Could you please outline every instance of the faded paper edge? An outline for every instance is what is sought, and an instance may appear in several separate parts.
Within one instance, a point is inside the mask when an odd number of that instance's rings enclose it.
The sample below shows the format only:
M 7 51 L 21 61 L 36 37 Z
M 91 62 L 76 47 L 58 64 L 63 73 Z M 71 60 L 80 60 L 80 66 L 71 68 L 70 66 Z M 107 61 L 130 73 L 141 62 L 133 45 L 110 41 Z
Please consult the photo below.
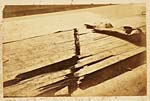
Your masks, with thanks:
M 149 3 L 150 5 L 150 0 L 146 0 L 146 30 L 147 34 L 146 38 L 147 42 L 147 96 L 121 96 L 105 97 L 48 97 L 50 98 L 46 97 L 38 97 L 32 98 L 34 97 L 30 98 L 29 97 L 27 98 L 3 98 L 3 75 L 2 58 L 2 34 L 3 34 L 1 31 L 0 36 L 0 101 L 4 100 L 13 101 L 34 101 L 32 100 L 39 101 L 44 101 L 49 100 L 47 101 L 52 101 L 56 100 L 57 101 L 61 100 L 66 101 L 95 101 L 115 101 L 113 100 L 122 101 L 150 101 L 150 64 L 148 60 L 150 60 L 150 46 L 149 48 L 150 44 L 150 26 L 149 28 L 150 24 L 150 8 Z M 0 16 L 0 31 L 2 27 L 1 28 L 2 22 L 3 12 L 4 4 L 5 6 L 4 0 L 2 1 L 0 1 L 0 11 L 1 9 Z M 40 4 L 39 2 L 38 4 Z

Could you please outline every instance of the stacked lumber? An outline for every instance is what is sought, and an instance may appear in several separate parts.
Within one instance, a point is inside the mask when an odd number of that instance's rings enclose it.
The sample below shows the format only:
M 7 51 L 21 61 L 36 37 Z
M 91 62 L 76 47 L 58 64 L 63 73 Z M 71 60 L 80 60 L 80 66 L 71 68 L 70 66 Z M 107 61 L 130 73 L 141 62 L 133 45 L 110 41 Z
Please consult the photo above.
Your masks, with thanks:
M 145 86 L 147 82 L 146 81 L 146 75 L 145 75 L 147 71 L 146 66 L 146 64 L 142 64 L 144 65 L 137 66 L 136 68 L 129 72 L 126 72 L 121 75 L 119 75 L 113 78 L 109 79 L 104 82 L 101 82 L 101 84 L 98 84 L 94 86 L 88 87 L 88 88 L 83 90 L 83 89 L 78 88 L 76 91 L 71 94 L 71 96 L 77 97 L 94 96 L 115 96 L 113 95 L 118 96 L 144 96 L 146 93 L 146 86 Z M 95 80 L 96 82 L 96 79 L 100 79 L 103 78 L 109 74 L 111 72 L 107 70 L 108 73 L 104 75 L 104 73 L 100 72 L 99 71 L 99 75 L 95 76 L 94 80 L 93 80 L 89 78 L 87 79 L 91 80 L 90 84 L 91 83 Z M 89 84 L 89 82 L 86 82 L 86 84 Z M 116 72 L 118 72 L 117 69 Z M 112 70 L 114 71 L 113 68 Z M 111 75 L 113 75 L 112 73 Z
M 107 30 L 103 33 L 100 31 L 103 29 L 98 29 L 94 32 L 90 29 L 85 29 L 83 26 L 77 30 L 80 31 L 76 33 L 77 37 L 75 37 L 74 31 L 70 30 L 60 31 L 60 28 L 64 30 L 70 28 L 74 29 L 74 26 L 79 26 L 78 23 L 69 25 L 68 19 L 63 21 L 67 23 L 62 27 L 62 23 L 59 27 L 55 26 L 51 27 L 52 32 L 48 33 L 49 29 L 48 27 L 41 29 L 39 29 L 41 26 L 39 21 L 38 24 L 34 29 L 38 29 L 38 30 L 33 31 L 34 33 L 30 35 L 30 30 L 25 32 L 25 30 L 29 28 L 29 23 L 24 25 L 24 31 L 24 32 L 20 34 L 20 29 L 15 30 L 13 26 L 8 22 L 10 27 L 3 25 L 7 28 L 3 46 L 3 56 L 4 92 L 4 97 L 25 96 L 23 97 L 30 96 L 71 96 L 71 94 L 79 88 L 85 90 L 117 76 L 124 73 L 129 71 L 142 65 L 145 66 L 146 62 L 145 60 L 146 56 L 146 49 L 145 45 L 138 45 L 132 40 L 137 38 L 137 36 L 132 36 L 126 35 L 119 29 L 115 29 L 108 33 L 105 33 L 109 30 Z M 83 23 L 93 22 L 87 20 L 94 18 L 92 14 L 87 12 L 82 14 L 84 15 L 89 14 L 90 16 L 83 21 L 81 25 L 85 25 Z M 51 25 L 47 22 L 50 18 L 43 15 L 44 20 L 43 25 Z M 140 22 L 137 27 L 142 25 L 143 26 L 142 30 L 145 29 L 145 22 Z M 76 47 L 80 47 L 80 54 L 77 54 Z M 59 18 L 56 24 L 54 20 L 55 25 L 60 25 Z M 67 18 L 72 15 L 62 15 Z M 12 37 L 8 36 L 10 35 L 9 31 L 13 33 Z M 123 21 L 116 22 L 123 25 Z M 145 43 L 146 40 L 140 40 L 140 42 Z M 40 19 L 38 16 L 33 22 Z M 78 15 L 72 14 L 76 16 L 80 15 L 80 13 L 76 14 Z M 51 33 L 55 31 L 57 30 L 59 31 L 55 33 Z M 18 26 L 25 21 L 20 22 Z M 135 17 L 136 20 L 139 19 L 138 17 Z M 96 21 L 100 20 L 97 17 Z M 44 34 L 40 32 L 47 32 Z M 146 35 L 144 32 L 142 36 Z M 27 16 L 26 20 L 29 20 Z M 78 40 L 74 39 L 78 37 Z M 127 23 L 131 17 L 129 18 Z M 134 19 L 134 17 L 131 18 Z
M 3 66 L 8 68 L 4 68 L 4 81 L 10 80 L 14 78 L 19 74 L 20 74 L 26 71 L 31 71 L 35 69 L 49 65 L 72 57 L 73 55 L 74 57 L 74 52 L 73 48 L 74 46 L 74 42 L 69 40 L 73 40 L 73 35 L 68 32 L 63 32 L 65 33 L 54 34 L 46 36 L 24 40 L 10 43 L 6 44 L 4 44 L 4 59 L 9 61 L 5 62 L 4 62 Z M 64 34 L 65 36 L 65 37 L 63 36 Z M 69 42 L 66 41 L 71 41 Z M 41 41 L 42 39 L 42 43 Z M 69 47 L 66 47 L 67 46 Z
M 41 37 L 33 38 L 17 42 L 10 43 L 4 44 L 4 49 L 9 49 L 13 51 L 5 50 L 4 55 L 8 60 L 8 61 L 4 63 L 4 76 L 5 74 L 4 81 L 5 81 L 4 86 L 5 86 L 4 91 L 4 96 L 59 96 L 63 95 L 62 90 L 65 94 L 69 94 L 68 88 L 72 81 L 80 85 L 84 85 L 78 81 L 82 82 L 87 76 L 92 74 L 96 72 L 120 62 L 128 59 L 131 57 L 135 56 L 139 57 L 139 54 L 146 52 L 146 47 L 138 46 L 127 41 L 122 39 L 104 34 L 97 33 L 93 33 L 91 30 L 87 30 L 87 33 L 82 34 L 82 32 L 79 33 L 80 45 L 81 53 L 79 57 L 75 57 L 75 49 L 73 35 L 73 31 L 69 31 L 45 36 Z M 23 49 L 16 46 L 21 44 L 27 46 Z M 73 65 L 74 68 L 73 77 L 71 77 L 72 73 L 71 69 Z M 18 79 L 19 77 L 19 81 L 12 83 L 14 79 Z M 139 58 L 144 64 L 144 58 Z M 41 61 L 39 66 L 37 60 Z M 27 63 L 30 63 L 31 66 L 28 66 Z M 25 53 L 29 51 L 31 53 Z M 50 57 L 52 59 L 46 59 Z M 29 91 L 30 89 L 30 93 L 25 91 Z M 28 57 L 29 55 L 33 57 Z M 31 62 L 31 58 L 32 60 L 34 62 Z M 37 50 L 38 47 L 38 52 Z

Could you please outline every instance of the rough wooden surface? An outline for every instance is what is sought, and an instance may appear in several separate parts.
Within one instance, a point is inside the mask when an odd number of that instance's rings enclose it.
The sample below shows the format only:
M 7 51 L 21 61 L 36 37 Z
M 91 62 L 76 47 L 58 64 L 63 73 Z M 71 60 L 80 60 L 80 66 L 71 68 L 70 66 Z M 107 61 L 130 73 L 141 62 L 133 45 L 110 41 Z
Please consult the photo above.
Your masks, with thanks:
M 28 72 L 32 73 L 35 69 L 40 68 L 44 66 L 57 63 L 68 58 L 72 60 L 72 56 L 74 56 L 74 40 L 72 37 L 73 34 L 71 30 L 66 32 L 56 33 L 45 35 L 43 37 L 43 32 L 41 37 L 31 38 L 27 35 L 20 38 L 19 33 L 17 38 L 22 40 L 16 42 L 4 43 L 4 53 L 3 57 L 4 67 L 4 81 L 8 81 L 14 79 L 17 75 L 21 74 Z M 123 40 L 119 38 L 99 33 L 92 33 L 91 30 L 86 30 L 82 31 L 83 29 L 83 25 L 79 34 L 81 49 L 81 56 L 78 58 L 82 58 L 79 61 L 73 60 L 74 63 L 79 62 L 74 66 L 77 68 L 83 67 L 74 75 L 77 76 L 85 76 L 86 80 L 87 78 L 86 74 L 90 74 L 103 68 L 106 68 L 113 64 L 118 63 L 122 61 L 146 51 L 145 47 L 138 46 L 132 43 L 127 40 Z M 55 96 L 53 95 L 62 96 L 56 93 L 63 88 L 69 85 L 70 79 L 69 77 L 71 72 L 65 69 L 58 72 L 38 74 L 38 75 L 28 78 L 22 80 L 18 82 L 8 86 L 4 87 L 4 95 L 7 96 Z M 14 40 L 8 38 L 8 42 Z M 92 15 L 91 18 L 95 18 L 95 16 Z M 90 12 L 85 14 L 91 14 Z M 30 39 L 24 39 L 28 37 Z M 21 60 L 18 64 L 18 60 Z M 23 46 L 25 48 L 20 48 Z M 84 22 L 83 20 L 82 26 Z M 142 62 L 144 61 L 146 60 L 142 60 Z M 73 27 L 75 26 L 70 26 Z M 69 27 L 64 27 L 67 28 Z M 139 60 L 141 59 L 136 59 Z M 136 64 L 131 64 L 134 65 Z M 66 68 L 69 69 L 71 68 Z
M 74 54 L 74 49 L 73 51 L 74 46 L 74 42 L 62 43 L 65 42 L 67 40 L 73 40 L 73 37 L 72 32 L 68 32 L 68 34 L 66 33 L 61 33 L 54 35 L 50 35 L 42 37 L 30 39 L 22 41 L 10 43 L 8 44 L 4 44 L 4 59 L 6 62 L 3 63 L 4 67 L 8 67 L 9 69 L 4 68 L 4 72 L 6 76 L 4 77 L 4 81 L 10 80 L 11 79 L 18 74 L 19 74 L 25 71 L 30 71 L 47 65 L 55 63 L 73 56 Z M 10 72 L 11 74 L 11 75 L 9 74 Z M 40 41 L 43 40 L 42 42 Z M 6 61 L 7 59 L 8 61 Z
M 78 61 L 78 63 L 74 67 L 79 68 L 83 67 L 83 68 L 75 73 L 75 75 L 80 77 L 91 73 L 106 67 L 123 60 L 145 51 L 145 47 L 143 47 L 137 46 L 125 40 L 120 39 L 112 36 L 105 35 L 98 33 L 91 33 L 93 32 L 81 35 L 80 34 L 81 40 L 81 54 L 80 58 L 84 57 L 85 56 L 89 56 L 86 58 L 84 58 Z M 35 48 L 34 48 L 36 51 L 36 48 L 40 49 L 42 49 L 35 52 L 35 59 L 39 59 L 43 57 L 44 61 L 41 61 L 40 66 L 38 66 L 35 60 L 31 60 L 35 62 L 33 62 L 28 58 L 23 61 L 27 62 L 28 59 L 30 64 L 30 65 L 34 65 L 30 67 L 25 65 L 23 69 L 22 66 L 17 65 L 18 61 L 18 60 L 14 59 L 16 60 L 16 66 L 14 66 L 14 62 L 9 62 L 14 58 L 9 58 L 9 61 L 8 61 L 4 63 L 4 67 L 11 66 L 10 69 L 4 68 L 4 75 L 7 76 L 3 79 L 6 81 L 13 79 L 18 75 L 26 72 L 31 71 L 38 68 L 38 67 L 41 68 L 42 66 L 43 63 L 45 67 L 46 63 L 50 63 L 49 64 L 60 62 L 58 61 L 66 59 L 74 55 L 75 51 L 74 49 L 74 45 L 72 42 L 73 38 L 72 37 L 70 38 L 71 42 L 62 42 L 70 39 L 60 39 L 58 35 L 55 39 L 59 39 L 60 42 L 57 43 L 53 44 L 55 46 L 50 46 L 54 39 L 50 41 L 50 42 L 47 46 L 43 43 L 49 42 L 49 38 L 47 37 L 49 36 L 51 38 L 53 36 L 49 35 L 44 38 L 42 38 L 42 37 L 20 41 L 18 42 L 23 42 L 23 44 L 27 43 L 31 40 Z M 66 78 L 66 75 L 70 73 L 70 71 L 64 70 L 63 71 L 57 72 L 52 73 L 40 74 L 34 77 L 28 78 L 22 81 L 10 86 L 5 87 L 5 91 L 4 92 L 5 96 L 49 96 L 44 94 L 46 93 L 44 92 L 52 90 L 60 86 L 62 88 L 64 86 L 68 85 L 69 80 L 68 82 L 64 79 Z M 22 55 L 24 57 L 28 56 L 25 54 L 20 53 L 22 52 L 17 52 L 17 50 L 22 50 L 21 48 L 15 49 L 15 50 L 12 48 L 8 48 L 14 50 L 14 51 L 8 51 L 11 53 L 5 53 L 6 55 L 5 56 L 9 56 L 13 53 L 11 52 L 18 53 L 13 57 L 17 58 L 22 59 Z M 59 57 L 54 58 L 54 61 L 50 61 L 46 62 L 46 60 L 45 56 L 48 57 L 53 55 L 58 55 L 61 49 L 62 51 L 62 58 L 60 57 L 61 55 L 59 55 Z M 62 83 L 55 84 L 55 85 L 44 90 L 44 86 L 47 85 L 52 84 L 61 80 L 65 80 L 65 81 L 62 81 L 67 83 L 61 84 Z M 70 32 L 57 33 L 62 35 L 63 36 L 68 36 L 73 34 L 72 31 L 68 31 Z M 9 44 L 9 47 L 13 44 L 14 48 L 17 43 L 17 42 L 13 43 L 10 43 L 4 44 L 6 50 Z M 29 51 L 33 51 L 33 48 L 27 48 L 26 46 L 23 53 L 25 53 L 27 49 Z M 29 92 L 25 93 L 25 91 L 30 90 L 32 89 L 32 90 L 29 94 Z M 92 36 L 85 39 L 84 39 L 87 35 Z M 34 56 L 34 52 L 32 52 L 30 56 Z M 71 53 L 68 51 L 64 51 L 68 49 L 72 52 Z M 15 70 L 17 66 L 20 69 L 13 71 Z M 38 48 L 38 46 L 43 46 L 43 48 Z M 64 56 L 63 52 L 65 52 L 65 56 L 67 57 L 63 58 Z M 38 89 L 43 86 L 42 90 Z M 44 41 L 40 43 L 40 40 L 44 40 Z M 37 58 L 38 53 L 39 55 L 40 58 Z M 56 50 L 53 53 L 52 49 Z M 47 55 L 43 55 L 42 53 L 46 54 L 47 51 Z M 57 54 L 55 53 L 57 50 L 58 48 L 58 50 Z M 34 42 L 38 42 L 35 45 Z M 61 44 L 59 43 L 61 42 L 63 43 Z M 16 89 L 13 88 L 15 87 Z
M 138 48 L 128 47 L 120 47 L 117 49 L 113 49 L 115 50 L 114 52 L 116 52 L 116 54 L 114 54 L 112 49 L 111 51 L 105 53 L 105 52 L 100 55 L 101 59 L 102 57 L 104 58 L 108 56 L 113 56 L 107 59 L 102 61 L 103 62 L 95 63 L 95 64 L 84 68 L 80 71 L 79 71 L 76 73 L 80 75 L 78 76 L 80 76 L 91 73 L 98 70 L 104 68 L 102 67 L 106 67 L 110 65 L 118 62 L 128 58 L 135 55 L 145 51 L 145 48 Z M 95 57 L 96 58 L 98 58 L 99 55 Z M 106 55 L 105 57 L 105 54 L 108 54 Z M 121 49 L 121 48 L 122 48 L 122 52 Z M 134 50 L 129 50 L 132 49 Z M 123 52 L 124 51 L 126 52 Z
M 136 86 L 143 88 L 146 82 L 144 83 L 143 84 L 143 79 L 146 79 L 146 76 L 142 76 L 145 75 L 146 71 L 147 71 L 146 66 L 144 63 L 143 65 L 139 66 L 131 71 L 129 72 L 127 72 L 119 76 L 113 78 L 102 83 L 100 84 L 102 85 L 97 85 L 84 90 L 80 89 L 79 89 L 72 94 L 72 96 L 89 96 L 93 95 L 96 96 L 100 95 L 105 96 L 111 96 L 115 95 L 120 96 L 125 95 L 127 96 L 131 94 L 132 95 L 138 95 L 140 91 L 140 95 L 145 93 L 146 91 L 141 90 L 143 89 L 138 89 L 140 90 L 139 92 L 137 88 L 136 90 Z M 133 89 L 131 90 L 129 86 L 133 85 L 133 84 L 134 84 L 134 90 Z M 109 82 L 110 84 L 114 84 L 114 86 L 109 86 Z M 133 78 L 129 78 L 133 75 L 132 73 L 134 73 L 134 75 Z M 132 81 L 134 81 L 134 83 L 132 84 Z M 122 85 L 124 85 L 124 87 L 122 88 Z M 122 91 L 121 89 L 125 89 L 123 90 Z M 119 78 L 122 77 L 122 79 Z M 116 89 L 120 89 L 120 90 L 118 90 Z M 138 79 L 140 80 L 135 80 Z M 128 85 L 127 83 L 128 81 Z M 99 89 L 101 90 L 98 90 Z M 120 93 L 120 91 L 121 90 L 121 91 Z M 91 93 L 88 93 L 89 92 Z M 129 93 L 126 93 L 127 92 Z

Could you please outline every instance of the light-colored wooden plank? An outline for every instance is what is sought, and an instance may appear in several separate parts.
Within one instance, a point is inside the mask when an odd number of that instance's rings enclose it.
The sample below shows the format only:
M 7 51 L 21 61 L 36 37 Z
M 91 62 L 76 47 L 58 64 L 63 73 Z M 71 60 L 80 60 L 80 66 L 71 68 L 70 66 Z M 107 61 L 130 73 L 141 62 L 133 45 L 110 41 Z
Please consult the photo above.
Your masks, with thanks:
M 60 52 L 55 55 L 50 55 L 46 56 L 48 55 L 41 57 L 43 58 L 35 58 L 34 61 L 33 60 L 31 65 L 31 61 L 23 61 L 27 63 L 23 64 L 19 63 L 16 62 L 13 62 L 13 65 L 12 65 L 5 63 L 4 66 L 4 76 L 5 74 L 4 79 L 4 81 L 11 80 L 9 79 L 14 79 L 16 75 L 17 76 L 19 74 L 29 71 L 40 68 L 44 66 L 49 65 L 51 63 L 55 63 L 59 61 L 65 60 L 67 58 L 71 58 L 72 55 L 73 57 L 73 52 L 71 51 L 66 51 L 65 55 L 64 52 Z
M 111 65 L 125 59 L 127 59 L 127 58 L 135 55 L 145 51 L 146 50 L 145 47 L 133 48 L 132 50 L 132 47 L 123 47 L 121 50 L 121 46 L 119 49 L 112 50 L 112 52 L 110 49 L 110 53 L 114 54 L 116 56 L 111 57 L 100 62 L 92 65 L 91 66 L 87 66 L 79 71 L 75 73 L 79 76 L 85 76 L 83 75 L 88 74 L 101 69 Z M 124 53 L 121 52 L 124 51 Z M 115 53 L 115 54 L 113 53 L 114 51 Z
M 119 96 L 135 96 L 139 95 L 143 96 L 143 93 L 146 93 L 146 86 L 145 88 L 146 82 L 146 74 L 147 70 L 146 68 L 146 64 L 142 64 L 144 65 L 141 65 L 133 69 L 132 71 L 126 72 L 120 75 L 106 81 L 98 84 L 96 85 L 83 90 L 83 89 L 78 88 L 75 92 L 73 92 L 72 96 L 74 97 L 83 96 L 81 97 L 90 96 L 100 96 L 98 95 L 105 96 L 114 96 L 112 95 Z M 140 89 L 142 88 L 143 90 Z M 115 98 L 114 100 L 116 100 Z M 125 98 L 124 100 L 126 100 Z
M 74 66 L 77 68 L 83 66 L 84 66 L 89 63 L 103 59 L 107 57 L 113 56 L 114 55 L 122 53 L 120 52 L 125 52 L 118 49 L 118 48 L 122 48 L 126 49 L 124 48 L 130 49 L 132 47 L 132 50 L 134 48 L 138 48 L 136 46 L 132 46 L 128 44 L 126 43 L 127 44 L 124 43 L 118 46 L 114 47 L 113 46 L 115 45 L 110 45 L 112 46 L 111 49 L 107 49 L 95 54 L 93 54 L 93 55 L 83 59 L 79 60 L 79 62 Z
M 50 35 L 39 37 L 29 39 L 5 44 L 4 45 L 3 51 L 4 51 L 3 59 L 8 61 L 6 61 L 3 65 L 4 67 L 4 72 L 5 76 L 4 77 L 4 81 L 6 81 L 10 79 L 12 79 L 17 75 L 24 72 L 30 71 L 35 69 L 40 68 L 47 65 L 69 58 L 74 55 L 74 49 L 73 51 L 74 45 L 73 47 L 74 42 L 62 43 L 63 42 L 68 40 L 73 40 L 73 35 L 71 30 L 70 32 L 66 32 L 55 34 L 54 33 L 51 37 Z M 65 47 L 69 45 L 69 49 Z M 65 55 L 64 53 L 65 50 Z
M 57 72 L 44 74 L 31 78 L 28 79 L 20 82 L 14 85 L 6 87 L 4 87 L 4 95 L 7 96 L 16 96 L 14 95 L 21 96 L 35 96 L 45 91 L 46 90 L 40 91 L 40 89 L 39 88 L 46 85 L 51 84 L 64 79 L 65 77 L 65 75 L 70 73 L 70 70 L 61 70 L 63 71 L 59 71 Z M 26 91 L 30 91 L 31 92 L 26 92 Z
M 7 61 L 4 62 L 4 72 L 6 76 L 4 77 L 4 81 L 6 81 L 5 78 L 14 77 L 16 75 L 21 73 L 21 71 L 25 70 L 27 71 L 36 69 L 46 65 L 50 64 L 63 60 L 72 56 L 73 54 L 74 56 L 74 42 L 72 30 L 68 32 L 64 32 L 51 35 L 53 36 L 48 35 L 40 37 L 33 38 L 15 42 L 4 44 L 4 54 L 3 59 Z M 95 40 L 93 39 L 102 38 L 107 35 L 94 34 L 92 33 L 93 34 L 88 34 L 89 38 L 85 38 L 86 34 L 81 36 L 81 42 L 87 40 L 92 40 L 89 42 L 93 42 Z M 15 69 L 17 71 L 14 71 L 14 67 Z M 41 41 L 42 39 L 42 43 Z M 12 76 L 13 74 L 14 76 Z M 68 41 L 70 42 L 67 42 Z M 21 47 L 18 47 L 19 46 Z M 55 54 L 56 53 L 58 54 Z
M 103 17 L 107 17 L 111 19 L 111 18 L 114 19 L 120 19 L 118 18 L 122 19 L 123 17 L 137 15 L 137 14 L 141 14 L 140 11 L 141 13 L 141 8 L 144 6 L 138 6 L 138 7 L 133 5 L 133 4 L 129 5 L 116 5 L 112 6 L 115 8 L 112 9 L 111 5 L 110 7 L 106 7 L 99 9 L 101 8 L 96 9 L 98 8 L 95 8 L 91 10 L 90 11 L 91 12 L 98 14 L 99 14 Z M 44 98 L 39 99 L 35 98 L 34 100 L 45 100 Z M 122 12 L 122 9 L 126 9 L 125 12 Z M 102 100 L 109 100 L 108 98 L 104 99 L 106 98 L 103 99 L 102 97 Z M 80 100 L 80 97 L 79 99 L 77 98 L 73 100 Z M 110 100 L 112 100 L 116 99 L 116 97 L 115 97 Z M 88 99 L 84 99 L 86 100 L 90 100 L 90 98 L 86 98 Z M 15 19 L 19 21 L 19 18 L 17 18 Z M 37 15 L 40 16 L 39 18 L 41 18 L 41 16 L 42 15 Z M 93 99 L 97 100 L 99 99 L 95 98 Z M 89 9 L 85 10 L 88 11 L 89 13 Z M 54 100 L 53 98 L 49 100 Z M 28 92 L 30 89 L 27 89 Z M 33 100 L 34 99 L 31 99 L 29 100 Z M 83 11 L 85 11 L 84 8 Z M 74 12 L 73 12 L 74 14 L 76 13 Z M 62 14 L 60 13 L 59 13 L 57 14 Z M 41 31 L 40 31 L 38 32 L 43 32 Z M 32 34 L 30 33 L 29 33 L 27 34 Z M 143 100 L 142 97 L 141 100 Z M 72 18 L 71 21 L 72 23 Z M 68 22 L 70 23 L 69 20 Z M 118 8 L 119 6 L 119 10 Z M 117 14 L 116 12 L 117 10 Z M 30 28 L 32 28 L 31 26 Z M 27 30 L 26 32 L 28 32 Z M 24 35 L 26 35 L 25 33 Z M 119 79 L 118 81 L 120 81 Z M 9 98 L 8 100 L 10 100 Z M 16 100 L 15 98 L 14 100 Z M 27 100 L 26 98 L 25 100 Z M 108 11 L 110 12 L 107 12 Z M 110 15 L 112 16 L 109 16 Z M 27 18 L 28 20 L 28 17 Z
M 110 36 L 105 38 L 104 38 L 100 40 L 94 41 L 93 43 L 87 44 L 81 47 L 81 56 L 91 55 L 94 54 L 105 51 L 105 50 L 112 49 L 110 48 L 121 46 L 121 45 L 129 43 L 129 42 L 126 41 L 121 39 Z

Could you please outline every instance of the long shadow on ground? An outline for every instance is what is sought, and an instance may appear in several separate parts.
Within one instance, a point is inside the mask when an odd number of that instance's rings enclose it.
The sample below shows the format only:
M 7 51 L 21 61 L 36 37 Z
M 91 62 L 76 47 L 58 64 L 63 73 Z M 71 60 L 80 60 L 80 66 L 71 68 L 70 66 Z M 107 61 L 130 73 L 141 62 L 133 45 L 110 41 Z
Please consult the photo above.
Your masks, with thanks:
M 76 64 L 78 59 L 78 57 L 74 56 L 70 58 L 56 63 L 48 65 L 49 66 L 42 67 L 38 69 L 37 69 L 27 72 L 17 75 L 13 80 L 11 80 L 4 82 L 4 87 L 10 86 L 15 84 L 23 80 L 29 79 L 29 78 L 37 76 L 42 74 L 55 72 L 67 69 L 72 66 Z
M 82 79 L 80 84 L 79 85 L 80 88 L 83 89 L 83 90 L 93 86 L 95 86 L 105 81 L 115 77 L 133 69 L 141 65 L 146 63 L 146 52 L 143 52 L 141 53 L 126 59 L 114 64 L 100 70 L 92 73 L 85 76 L 84 79 Z
M 57 82 L 50 84 L 44 86 L 37 89 L 42 93 L 36 96 L 45 96 L 49 95 L 51 96 L 55 96 L 55 92 L 59 91 L 57 89 L 63 88 L 67 86 L 69 87 L 71 84 L 71 88 L 68 90 L 71 90 L 68 95 L 65 96 L 67 96 L 71 95 L 72 91 L 73 93 L 79 86 L 79 88 L 84 90 L 90 87 L 91 87 L 95 86 L 99 84 L 115 77 L 131 70 L 143 64 L 145 64 L 146 54 L 146 52 L 141 52 L 143 53 L 140 53 L 136 55 L 126 59 L 114 64 L 102 69 L 92 73 L 88 74 L 83 77 L 85 78 L 79 81 L 82 83 L 77 84 L 77 80 L 78 81 L 80 77 L 76 76 L 72 77 L 73 78 L 67 77 L 67 78 Z

